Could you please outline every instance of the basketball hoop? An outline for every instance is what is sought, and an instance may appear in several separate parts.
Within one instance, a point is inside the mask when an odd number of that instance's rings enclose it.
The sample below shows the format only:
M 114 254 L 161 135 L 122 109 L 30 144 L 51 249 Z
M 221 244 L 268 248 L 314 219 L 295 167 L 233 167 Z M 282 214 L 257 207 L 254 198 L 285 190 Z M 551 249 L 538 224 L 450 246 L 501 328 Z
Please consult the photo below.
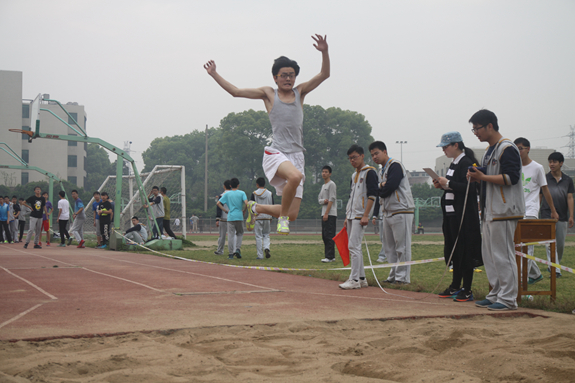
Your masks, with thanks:
M 26 134 L 30 137 L 32 137 L 34 133 L 33 131 L 20 129 L 7 129 L 12 132 Z

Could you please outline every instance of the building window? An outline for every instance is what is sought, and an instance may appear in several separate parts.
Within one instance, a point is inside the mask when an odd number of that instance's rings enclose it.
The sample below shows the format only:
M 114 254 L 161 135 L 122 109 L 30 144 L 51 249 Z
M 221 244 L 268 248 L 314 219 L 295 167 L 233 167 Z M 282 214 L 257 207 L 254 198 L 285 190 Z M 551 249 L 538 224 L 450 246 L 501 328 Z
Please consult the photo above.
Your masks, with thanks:
M 69 113 L 72 117 L 72 118 L 68 117 L 68 124 L 73 125 L 71 124 L 75 124 L 73 120 L 71 119 L 73 118 L 76 122 L 78 119 L 78 114 L 76 113 Z
M 68 146 L 77 146 L 77 143 L 79 142 L 75 141 L 68 141 Z M 77 136 L 77 134 L 75 133 L 71 133 L 68 135 Z
M 23 160 L 27 163 L 29 162 L 29 150 L 22 150 L 22 154 L 21 156 Z
M 30 137 L 27 134 L 23 133 L 22 134 L 22 139 L 24 140 L 26 140 Z M 22 126 L 22 130 L 32 131 L 30 130 L 32 129 L 28 126 Z
M 21 172 L 21 185 L 26 185 L 29 181 L 29 173 L 27 172 Z
M 73 167 L 73 168 L 77 167 L 77 156 L 75 155 L 68 155 L 68 167 Z
M 22 118 L 29 118 L 30 116 L 30 104 L 22 104 Z
M 75 176 L 68 176 L 68 181 L 73 184 L 77 186 L 77 177 Z

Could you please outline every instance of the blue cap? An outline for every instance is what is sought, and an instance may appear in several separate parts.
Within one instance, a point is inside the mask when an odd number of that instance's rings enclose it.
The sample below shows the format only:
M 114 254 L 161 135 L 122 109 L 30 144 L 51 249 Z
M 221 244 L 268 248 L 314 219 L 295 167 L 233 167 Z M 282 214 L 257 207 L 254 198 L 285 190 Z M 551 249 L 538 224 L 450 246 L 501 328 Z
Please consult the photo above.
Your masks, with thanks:
M 462 138 L 459 132 L 453 131 L 454 132 L 449 132 L 443 135 L 442 135 L 440 144 L 437 145 L 437 147 L 444 147 L 451 144 L 458 142 L 463 142 Z

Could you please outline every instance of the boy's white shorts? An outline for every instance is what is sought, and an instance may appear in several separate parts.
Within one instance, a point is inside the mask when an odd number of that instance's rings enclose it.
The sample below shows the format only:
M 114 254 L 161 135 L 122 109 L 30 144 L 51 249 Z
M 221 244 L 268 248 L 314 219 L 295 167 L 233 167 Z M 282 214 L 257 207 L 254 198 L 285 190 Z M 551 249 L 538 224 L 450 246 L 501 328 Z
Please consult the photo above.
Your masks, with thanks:
M 271 185 L 275 187 L 277 196 L 281 196 L 285 185 L 287 184 L 287 180 L 277 176 L 276 175 L 279 165 L 284 162 L 289 161 L 302 173 L 303 177 L 298 187 L 297 188 L 295 197 L 301 199 L 303 195 L 303 187 L 305 180 L 305 161 L 303 152 L 290 153 L 285 154 L 276 149 L 269 147 L 265 147 L 262 166 L 266 177 Z

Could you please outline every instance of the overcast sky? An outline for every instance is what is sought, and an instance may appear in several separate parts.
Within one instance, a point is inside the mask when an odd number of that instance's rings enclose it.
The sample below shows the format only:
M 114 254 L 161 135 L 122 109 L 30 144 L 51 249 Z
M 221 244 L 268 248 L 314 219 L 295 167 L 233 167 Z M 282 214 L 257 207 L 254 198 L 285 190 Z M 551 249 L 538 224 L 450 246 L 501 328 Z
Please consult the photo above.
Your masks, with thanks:
M 403 159 L 409 171 L 433 166 L 441 150 L 435 147 L 444 132 L 459 130 L 467 146 L 484 147 L 470 131 L 469 116 L 484 107 L 497 113 L 502 134 L 511 139 L 524 135 L 536 147 L 553 148 L 566 153 L 570 125 L 575 127 L 575 0 L 516 1 L 488 0 L 360 1 L 315 0 L 279 2 L 267 0 L 194 1 L 188 0 L 124 1 L 0 0 L 0 69 L 23 71 L 23 97 L 31 99 L 43 92 L 62 102 L 77 102 L 85 106 L 88 117 L 88 134 L 105 139 L 120 148 L 129 139 L 140 169 L 143 165 L 141 155 L 155 137 L 182 135 L 207 126 L 216 127 L 226 114 L 250 109 L 264 110 L 263 101 L 233 99 L 206 74 L 202 64 L 213 58 L 221 75 L 238 87 L 272 86 L 271 65 L 280 54 L 296 60 L 302 68 L 297 81 L 306 81 L 321 70 L 321 54 L 312 46 L 311 34 L 327 34 L 331 63 L 331 77 L 306 98 L 306 103 L 360 112 L 371 123 L 373 138 L 386 142 L 390 156 L 400 158 L 400 140 L 409 142 L 403 146 Z

